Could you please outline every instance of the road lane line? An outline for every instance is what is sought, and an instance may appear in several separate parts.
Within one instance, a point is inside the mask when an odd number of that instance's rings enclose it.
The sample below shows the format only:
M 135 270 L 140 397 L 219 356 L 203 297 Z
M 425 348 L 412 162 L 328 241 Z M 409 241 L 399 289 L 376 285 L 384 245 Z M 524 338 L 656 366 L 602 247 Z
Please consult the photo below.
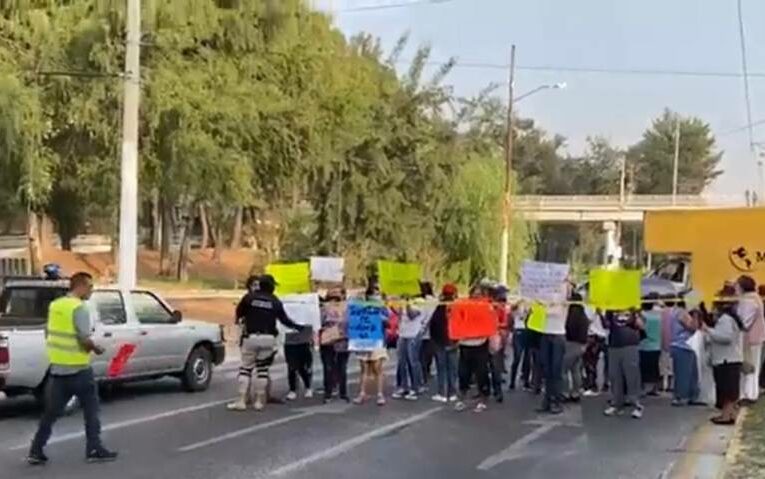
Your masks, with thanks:
M 195 443 L 179 448 L 178 451 L 183 453 L 188 452 L 225 441 L 239 437 L 271 427 L 287 423 L 317 414 L 317 411 L 307 411 L 294 415 L 285 417 L 262 423 L 246 428 L 235 431 L 200 442 Z
M 519 458 L 525 456 L 528 452 L 526 450 L 527 446 L 554 428 L 560 426 L 557 423 L 551 422 L 542 425 L 523 436 L 511 444 L 505 449 L 487 458 L 477 466 L 477 469 L 485 471 L 491 469 L 501 463 Z
M 101 432 L 106 432 L 139 425 L 146 423 L 173 417 L 210 408 L 215 407 L 235 401 L 238 397 L 230 397 L 225 399 L 213 401 L 178 409 L 175 409 L 151 415 L 104 425 Z M 51 438 L 48 444 L 54 444 L 84 438 L 85 434 L 84 430 L 58 435 Z M 10 447 L 9 451 L 17 451 L 27 449 L 29 446 L 28 442 Z M 287 375 L 286 371 L 272 375 L 272 380 L 278 380 L 285 379 Z M 357 374 L 359 369 L 355 368 L 347 372 L 349 374 Z M 360 378 L 349 380 L 349 384 L 357 384 Z M 385 369 L 386 375 L 393 369 Z M 317 368 L 316 373 L 321 372 L 322 368 Z
M 340 443 L 335 446 L 276 469 L 271 471 L 269 475 L 274 476 L 278 476 L 293 472 L 305 468 L 311 464 L 333 458 L 345 453 L 378 437 L 383 436 L 393 431 L 426 419 L 435 413 L 442 410 L 442 407 L 437 407 L 377 429 L 372 430 Z
M 228 398 L 228 399 L 213 401 L 179 409 L 119 422 L 113 423 L 103 426 L 102 431 L 105 432 L 137 425 L 180 415 L 222 405 L 237 399 L 235 398 Z M 55 444 L 85 437 L 85 431 L 76 432 L 54 436 L 47 444 Z M 16 451 L 28 448 L 30 444 L 26 443 L 25 444 L 14 446 L 9 449 L 12 451 Z

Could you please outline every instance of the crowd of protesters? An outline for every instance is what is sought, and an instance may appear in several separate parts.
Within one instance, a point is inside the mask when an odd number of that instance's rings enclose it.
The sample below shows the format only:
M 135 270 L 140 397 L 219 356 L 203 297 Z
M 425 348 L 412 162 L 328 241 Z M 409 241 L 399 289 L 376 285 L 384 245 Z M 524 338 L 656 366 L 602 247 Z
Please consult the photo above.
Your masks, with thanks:
M 456 410 L 485 411 L 492 397 L 502 403 L 505 390 L 514 391 L 519 386 L 530 393 L 541 396 L 540 413 L 559 414 L 566 404 L 607 392 L 610 396 L 603 414 L 614 417 L 629 410 L 632 417 L 639 420 L 644 414 L 644 397 L 671 393 L 673 407 L 705 405 L 700 397 L 701 369 L 712 368 L 715 387 L 715 405 L 721 412 L 711 420 L 718 424 L 733 424 L 740 405 L 757 402 L 760 391 L 765 322 L 762 297 L 753 279 L 744 275 L 734 283 L 726 283 L 712 304 L 689 304 L 681 297 L 646 296 L 641 309 L 605 312 L 589 307 L 582 295 L 573 288 L 562 314 L 549 314 L 544 330 L 537 330 L 529 323 L 530 307 L 524 300 L 509 301 L 507 287 L 485 280 L 470 288 L 469 298 L 487 303 L 484 312 L 496 318 L 496 333 L 490 336 L 456 340 L 450 338 L 450 305 L 460 297 L 457 286 L 445 283 L 437 299 L 431 283 L 422 283 L 419 297 L 385 298 L 373 280 L 361 298 L 349 298 L 343 288 L 328 289 L 321 301 L 321 328 L 317 331 L 291 323 L 281 308 L 268 314 L 269 322 L 280 321 L 292 330 L 285 335 L 284 349 L 288 370 L 289 400 L 296 400 L 300 379 L 307 397 L 312 397 L 312 348 L 318 349 L 323 368 L 323 398 L 326 403 L 336 398 L 361 405 L 373 397 L 379 407 L 387 403 L 386 391 L 392 389 L 391 399 L 415 401 L 432 392 L 432 401 L 453 404 Z M 349 300 L 379 304 L 387 314 L 380 319 L 393 341 L 372 351 L 349 352 L 346 308 Z M 264 379 L 275 354 L 275 344 L 269 343 L 269 351 L 260 348 L 243 370 L 244 377 L 255 368 Z M 351 399 L 348 384 L 348 366 L 354 356 L 359 362 L 361 376 L 357 394 Z M 396 348 L 395 384 L 387 388 L 385 365 L 391 348 Z M 254 297 L 264 304 L 253 277 L 253 290 L 241 301 L 238 317 L 247 316 L 246 303 Z M 267 302 L 272 305 L 272 278 L 266 276 Z M 704 346 L 702 359 L 692 341 L 700 339 Z M 232 409 L 246 409 L 245 395 Z M 431 380 L 435 362 L 435 385 Z M 262 409 L 263 397 L 256 402 Z

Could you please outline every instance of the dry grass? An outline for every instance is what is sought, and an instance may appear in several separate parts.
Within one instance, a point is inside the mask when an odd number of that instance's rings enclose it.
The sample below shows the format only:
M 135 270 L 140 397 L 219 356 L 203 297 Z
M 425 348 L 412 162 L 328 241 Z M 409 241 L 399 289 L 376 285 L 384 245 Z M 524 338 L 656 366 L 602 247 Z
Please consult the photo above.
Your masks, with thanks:
M 765 478 L 765 398 L 762 398 L 754 407 L 750 408 L 747 415 L 742 424 L 738 439 L 738 450 L 732 463 L 728 468 L 725 479 L 746 479 Z

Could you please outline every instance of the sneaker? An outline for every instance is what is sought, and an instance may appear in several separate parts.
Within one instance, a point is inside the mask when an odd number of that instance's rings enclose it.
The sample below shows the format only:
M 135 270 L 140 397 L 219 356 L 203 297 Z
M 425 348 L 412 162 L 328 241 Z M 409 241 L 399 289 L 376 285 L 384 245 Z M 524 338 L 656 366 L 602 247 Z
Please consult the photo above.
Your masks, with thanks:
M 264 402 L 262 398 L 258 397 L 257 397 L 253 405 L 254 410 L 258 411 L 262 411 L 264 408 Z
M 455 411 L 460 412 L 464 411 L 467 407 L 465 403 L 462 401 L 457 401 L 454 407 Z
M 404 396 L 404 399 L 410 401 L 416 401 L 418 400 L 418 396 L 414 391 L 410 392 Z
M 293 401 L 297 399 L 297 395 L 296 392 L 292 391 L 290 391 L 286 396 L 286 400 L 291 401 Z
M 386 404 L 386 400 L 384 395 L 378 395 L 377 398 L 376 402 L 377 406 L 383 406 Z
M 431 399 L 436 402 L 442 403 L 446 403 L 448 400 L 446 397 L 439 394 L 435 394 Z
M 427 393 L 428 392 L 428 388 L 426 387 L 420 387 L 417 391 L 417 392 L 419 395 L 423 395 Z
M 311 399 L 314 397 L 314 393 L 312 389 L 307 389 L 304 393 L 304 397 L 307 399 Z
M 247 410 L 247 404 L 243 401 L 240 401 L 242 400 L 227 404 L 227 410 L 232 411 L 242 412 Z
M 637 419 L 642 419 L 643 415 L 644 408 L 642 406 L 638 406 L 633 409 L 633 410 L 631 414 L 632 418 Z
M 487 405 L 482 401 L 479 401 L 476 405 L 474 409 L 475 414 L 476 413 L 480 413 L 486 410 L 487 409 Z
M 106 462 L 111 462 L 116 460 L 118 456 L 118 453 L 110 451 L 103 447 L 102 447 L 91 450 L 87 453 L 86 458 L 87 462 L 91 463 Z
M 407 392 L 401 389 L 398 389 L 390 396 L 394 399 L 403 399 Z
M 458 402 L 459 398 L 457 395 L 453 395 L 448 398 L 448 400 L 449 402 L 454 403 Z
M 673 399 L 671 403 L 672 406 L 675 407 L 682 407 L 687 405 L 687 403 L 685 400 L 677 399 Z
M 26 456 L 26 461 L 29 465 L 34 466 L 41 466 L 47 464 L 49 459 L 44 453 L 40 452 L 31 452 Z
M 360 395 L 355 398 L 354 397 L 353 403 L 357 405 L 362 405 L 366 400 L 366 396 L 362 395 Z
M 585 390 L 582 395 L 584 396 L 582 397 L 595 397 L 599 396 L 600 393 L 598 391 L 594 390 Z
M 549 410 L 549 413 L 553 415 L 558 415 L 563 413 L 563 409 L 560 405 L 556 404 L 552 404 Z
M 620 414 L 620 409 L 617 408 L 613 406 L 608 406 L 604 411 L 604 415 L 610 417 L 616 416 Z

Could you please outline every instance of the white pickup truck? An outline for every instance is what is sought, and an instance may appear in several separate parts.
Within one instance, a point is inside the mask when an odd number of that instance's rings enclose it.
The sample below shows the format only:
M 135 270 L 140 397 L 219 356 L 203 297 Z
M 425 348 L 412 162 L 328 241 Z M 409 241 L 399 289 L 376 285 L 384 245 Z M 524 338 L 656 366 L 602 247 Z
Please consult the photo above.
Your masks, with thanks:
M 213 373 L 213 366 L 221 364 L 226 357 L 222 327 L 208 323 L 183 320 L 181 313 L 172 309 L 157 294 L 144 290 L 121 290 L 116 287 L 96 287 L 88 304 L 90 310 L 94 341 L 106 350 L 103 355 L 93 357 L 93 369 L 99 383 L 113 383 L 151 379 L 167 376 L 178 377 L 186 390 L 193 392 L 208 389 Z M 65 280 L 15 279 L 5 283 L 0 294 L 0 391 L 9 396 L 32 393 L 40 399 L 47 377 L 48 363 L 45 348 L 45 327 L 48 307 L 51 301 L 67 293 L 69 282 Z M 123 344 L 134 344 L 137 348 L 118 377 L 107 377 L 107 370 L 111 360 Z

